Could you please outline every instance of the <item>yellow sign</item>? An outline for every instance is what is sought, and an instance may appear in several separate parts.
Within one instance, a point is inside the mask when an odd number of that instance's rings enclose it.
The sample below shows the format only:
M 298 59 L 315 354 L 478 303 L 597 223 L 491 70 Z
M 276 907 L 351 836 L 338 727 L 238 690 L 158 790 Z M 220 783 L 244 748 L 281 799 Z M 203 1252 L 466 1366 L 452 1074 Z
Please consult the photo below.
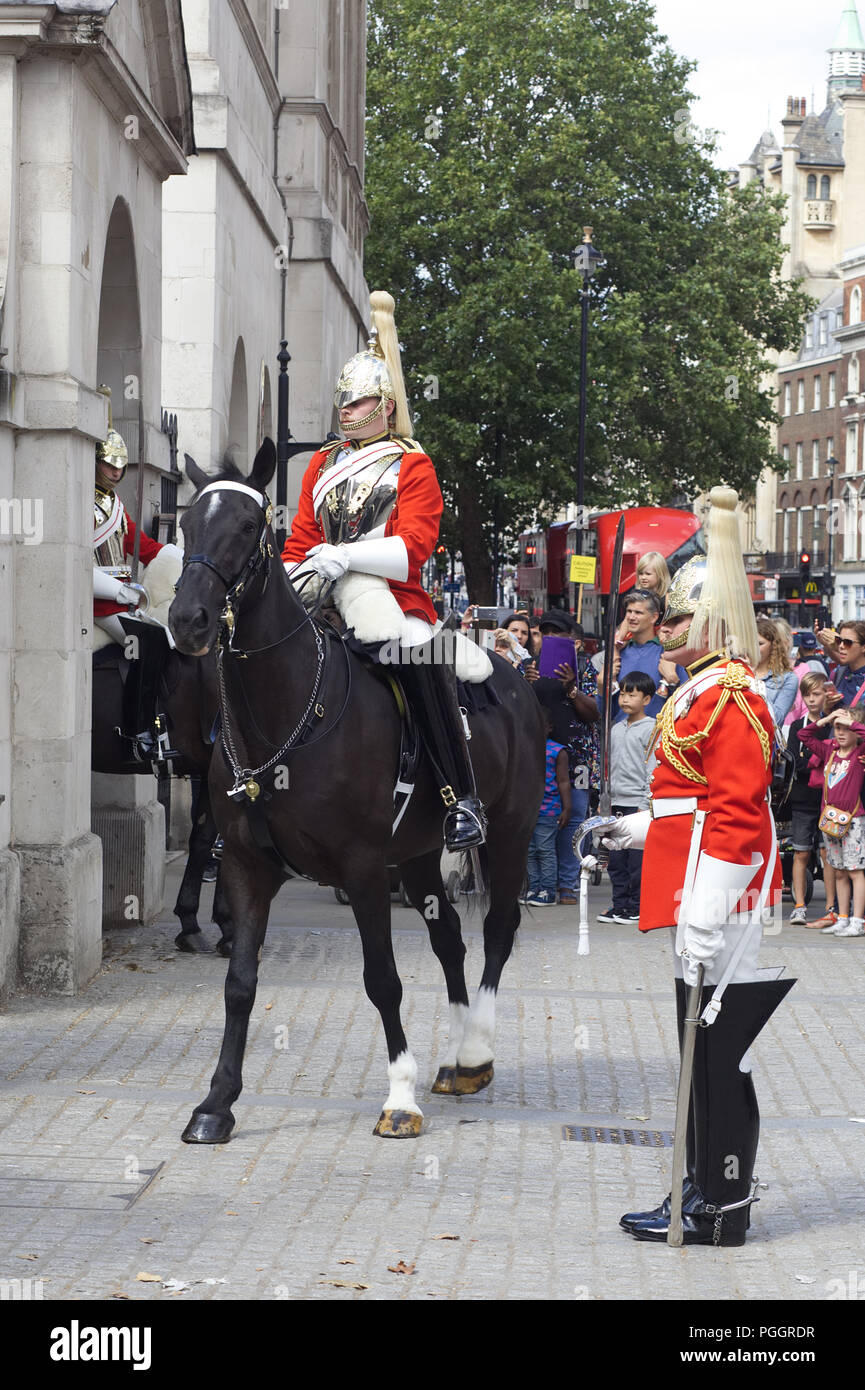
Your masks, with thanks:
M 596 557 L 590 556 L 580 556 L 574 555 L 571 559 L 569 579 L 571 583 L 584 584 L 595 583 Z

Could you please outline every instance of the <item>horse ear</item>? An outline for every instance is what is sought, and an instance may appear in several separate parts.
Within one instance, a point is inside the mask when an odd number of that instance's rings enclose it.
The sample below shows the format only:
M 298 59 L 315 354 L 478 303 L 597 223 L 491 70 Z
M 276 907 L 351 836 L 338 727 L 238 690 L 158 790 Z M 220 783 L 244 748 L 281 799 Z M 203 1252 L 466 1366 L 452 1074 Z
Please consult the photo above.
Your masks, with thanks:
M 207 474 L 201 469 L 190 455 L 184 453 L 184 462 L 186 475 L 191 480 L 197 491 L 207 485 L 210 480 Z
M 276 450 L 273 440 L 269 437 L 265 436 L 257 453 L 248 480 L 249 485 L 260 491 L 264 492 L 270 482 L 276 467 Z

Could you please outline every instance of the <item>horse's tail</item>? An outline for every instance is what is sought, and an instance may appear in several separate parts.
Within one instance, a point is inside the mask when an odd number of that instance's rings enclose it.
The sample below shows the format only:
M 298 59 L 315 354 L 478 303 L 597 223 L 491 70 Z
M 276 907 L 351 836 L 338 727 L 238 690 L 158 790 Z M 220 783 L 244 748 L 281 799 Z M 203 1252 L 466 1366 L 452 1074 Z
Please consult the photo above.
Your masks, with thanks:
M 473 886 L 468 906 L 469 913 L 479 910 L 484 918 L 490 907 L 489 872 L 488 852 L 485 845 L 461 851 L 461 881 L 465 884 L 471 883 Z

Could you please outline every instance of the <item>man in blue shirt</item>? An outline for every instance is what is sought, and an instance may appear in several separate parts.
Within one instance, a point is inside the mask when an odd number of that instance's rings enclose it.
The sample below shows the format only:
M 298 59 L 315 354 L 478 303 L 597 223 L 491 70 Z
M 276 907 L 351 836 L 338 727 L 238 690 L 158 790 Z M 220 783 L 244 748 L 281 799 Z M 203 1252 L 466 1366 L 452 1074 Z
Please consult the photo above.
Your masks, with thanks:
M 614 680 L 618 683 L 613 687 L 615 711 L 618 715 L 617 689 L 624 677 L 640 670 L 652 679 L 657 687 L 657 691 L 645 711 L 652 718 L 659 713 L 667 698 L 681 682 L 688 679 L 687 672 L 664 656 L 660 641 L 655 633 L 661 610 L 661 601 L 653 592 L 636 589 L 626 602 L 625 621 L 629 639 L 616 654 L 613 667 Z

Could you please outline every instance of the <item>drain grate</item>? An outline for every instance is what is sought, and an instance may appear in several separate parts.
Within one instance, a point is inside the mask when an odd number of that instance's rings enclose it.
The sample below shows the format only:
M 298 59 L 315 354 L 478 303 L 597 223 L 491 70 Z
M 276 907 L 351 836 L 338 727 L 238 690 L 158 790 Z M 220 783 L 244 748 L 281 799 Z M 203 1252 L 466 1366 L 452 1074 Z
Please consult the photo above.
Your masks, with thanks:
M 567 1125 L 562 1125 L 562 1140 L 590 1143 L 605 1143 L 643 1147 L 673 1147 L 673 1134 L 668 1131 L 653 1131 L 637 1129 Z

